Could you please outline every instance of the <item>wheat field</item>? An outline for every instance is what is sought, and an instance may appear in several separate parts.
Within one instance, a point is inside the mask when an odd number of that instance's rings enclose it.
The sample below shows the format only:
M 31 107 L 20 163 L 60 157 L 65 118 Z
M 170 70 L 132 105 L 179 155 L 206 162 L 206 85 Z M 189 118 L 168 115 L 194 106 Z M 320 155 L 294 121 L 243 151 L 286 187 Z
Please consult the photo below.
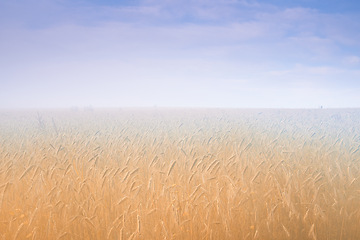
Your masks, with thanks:
M 121 109 L 17 111 L 0 111 L 0 239 L 319 239 L 360 239 L 360 110 L 352 109 L 280 110 L 192 109 Z

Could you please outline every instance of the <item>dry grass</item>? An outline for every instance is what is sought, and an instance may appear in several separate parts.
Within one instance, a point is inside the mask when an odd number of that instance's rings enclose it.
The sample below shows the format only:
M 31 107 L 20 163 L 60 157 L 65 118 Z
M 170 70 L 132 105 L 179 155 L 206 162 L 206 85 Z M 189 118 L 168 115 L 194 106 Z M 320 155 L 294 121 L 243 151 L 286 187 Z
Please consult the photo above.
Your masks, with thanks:
M 360 110 L 201 110 L 129 110 L 99 110 L 88 112 L 77 111 L 19 112 L 0 112 L 0 239 L 340 239 L 360 239 L 360 124 Z

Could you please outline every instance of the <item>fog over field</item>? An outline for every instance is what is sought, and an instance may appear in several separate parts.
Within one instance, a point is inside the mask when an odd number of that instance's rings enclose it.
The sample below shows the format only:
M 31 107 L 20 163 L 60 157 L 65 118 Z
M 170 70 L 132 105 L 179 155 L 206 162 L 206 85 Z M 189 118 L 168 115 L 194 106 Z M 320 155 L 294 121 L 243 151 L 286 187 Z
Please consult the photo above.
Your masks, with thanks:
M 0 240 L 15 239 L 70 239 L 127 240 L 134 239 L 215 240 L 219 239 L 304 240 L 360 240 L 360 71 L 360 1 L 314 0 L 75 0 L 0 0 Z

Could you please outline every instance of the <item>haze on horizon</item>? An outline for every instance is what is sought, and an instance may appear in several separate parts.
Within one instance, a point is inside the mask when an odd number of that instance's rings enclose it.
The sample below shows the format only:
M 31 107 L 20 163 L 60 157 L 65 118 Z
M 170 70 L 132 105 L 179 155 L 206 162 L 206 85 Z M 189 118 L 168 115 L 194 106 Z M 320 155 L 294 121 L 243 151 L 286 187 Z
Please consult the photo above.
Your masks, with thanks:
M 137 0 L 133 1 L 95 0 L 1 0 L 0 5 L 0 108 L 51 108 L 76 106 L 111 107 L 219 107 L 242 108 L 317 108 L 321 106 L 332 108 L 360 108 L 360 1 L 345 1 L 297 0 L 293 1 L 277 0 L 210 0 L 206 1 L 200 0 Z

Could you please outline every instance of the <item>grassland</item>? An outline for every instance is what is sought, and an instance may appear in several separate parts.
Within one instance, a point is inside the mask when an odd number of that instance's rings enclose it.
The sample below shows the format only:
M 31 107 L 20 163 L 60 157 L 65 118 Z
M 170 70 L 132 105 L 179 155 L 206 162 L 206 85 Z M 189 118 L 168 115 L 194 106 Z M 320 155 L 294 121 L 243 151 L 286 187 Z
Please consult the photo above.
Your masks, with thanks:
M 360 239 L 360 110 L 285 110 L 127 109 L 86 111 L 0 111 L 0 239 L 320 239 Z

